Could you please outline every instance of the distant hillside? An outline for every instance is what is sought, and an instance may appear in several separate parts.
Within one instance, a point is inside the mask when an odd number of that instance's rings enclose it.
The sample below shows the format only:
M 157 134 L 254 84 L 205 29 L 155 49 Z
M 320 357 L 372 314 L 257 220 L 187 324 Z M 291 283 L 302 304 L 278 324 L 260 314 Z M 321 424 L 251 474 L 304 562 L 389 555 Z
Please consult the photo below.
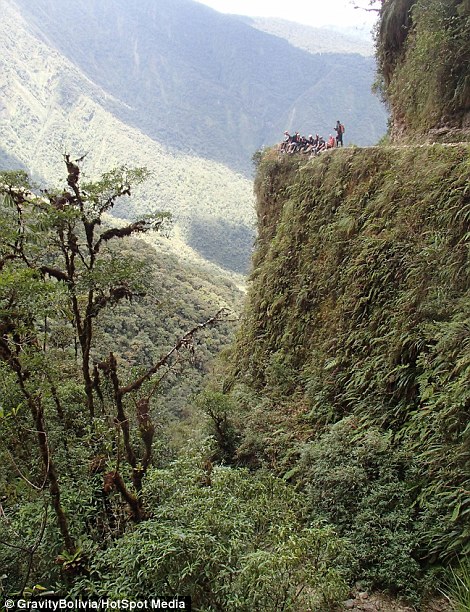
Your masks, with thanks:
M 244 247 L 242 252 L 231 236 L 232 226 L 238 237 L 241 231 L 250 246 L 254 241 L 252 184 L 249 180 L 220 164 L 182 153 L 172 152 L 137 129 L 125 124 L 105 108 L 111 97 L 91 81 L 75 66 L 47 44 L 37 39 L 14 8 L 7 6 L 0 27 L 3 53 L 1 57 L 0 87 L 2 94 L 2 111 L 0 115 L 0 130 L 3 152 L 3 168 L 23 166 L 41 183 L 54 183 L 63 177 L 64 166 L 61 153 L 67 151 L 78 157 L 86 153 L 82 171 L 90 177 L 119 165 L 146 166 L 153 174 L 142 189 L 134 194 L 132 199 L 116 208 L 116 214 L 126 218 L 155 210 L 168 210 L 173 213 L 176 225 L 174 233 L 185 241 L 207 217 L 211 217 L 215 226 L 212 235 L 206 235 L 207 249 L 211 250 L 213 261 L 237 272 L 246 272 L 251 248 Z M 218 251 L 210 246 L 222 240 L 217 230 L 219 219 L 229 223 L 224 228 L 224 240 L 235 245 L 232 258 L 221 261 Z
M 253 27 L 284 39 L 294 46 L 314 54 L 325 53 L 359 54 L 368 57 L 373 56 L 374 50 L 372 36 L 366 37 L 362 31 L 355 32 L 351 28 L 347 31 L 325 27 L 312 27 L 281 19 L 267 18 L 255 18 L 241 17 L 241 19 Z
M 98 329 L 94 352 L 97 359 L 113 350 L 128 367 L 149 367 L 174 345 L 177 338 L 202 321 L 212 317 L 220 308 L 225 308 L 230 320 L 217 326 L 197 342 L 196 360 L 192 367 L 181 368 L 183 373 L 175 372 L 161 383 L 159 395 L 163 396 L 164 414 L 173 419 L 184 410 L 190 396 L 194 395 L 202 387 L 204 377 L 210 369 L 213 358 L 227 343 L 232 337 L 235 329 L 234 319 L 239 315 L 243 294 L 226 275 L 215 273 L 193 263 L 183 262 L 181 258 L 166 252 L 164 239 L 153 241 L 154 247 L 150 246 L 147 241 L 134 239 L 124 241 L 119 248 L 121 257 L 133 257 L 146 264 L 150 271 L 146 296 L 133 302 L 123 302 L 101 316 L 98 322 Z
M 347 125 L 346 142 L 373 143 L 385 132 L 385 110 L 369 91 L 373 76 L 373 59 L 347 54 L 313 55 L 235 18 L 218 13 L 190 0 L 114 0 L 112 5 L 94 0 L 77 0 L 68 4 L 58 0 L 0 0 L 0 112 L 1 166 L 7 168 L 22 166 L 41 182 L 53 183 L 62 173 L 62 154 L 66 151 L 77 157 L 87 153 L 82 170 L 92 176 L 120 164 L 148 167 L 153 174 L 148 186 L 115 211 L 127 219 L 139 211 L 161 209 L 172 211 L 176 222 L 173 247 L 209 260 L 236 273 L 247 273 L 253 239 L 252 154 L 262 146 L 279 141 L 285 128 L 330 133 L 338 117 Z
M 12 155 L 1 148 L 0 149 L 0 168 L 9 170 L 12 169 L 25 169 L 24 164 L 18 159 Z
M 1 0 L 0 7 L 17 6 L 32 33 L 66 57 L 107 95 L 102 101 L 105 108 L 123 122 L 140 130 L 154 140 L 177 150 L 218 161 L 244 172 L 251 172 L 251 156 L 259 147 L 277 142 L 285 129 L 330 132 L 338 116 L 348 125 L 348 140 L 360 144 L 370 144 L 378 140 L 385 130 L 385 110 L 369 90 L 375 74 L 372 59 L 346 54 L 315 55 L 294 47 L 281 38 L 262 32 L 232 16 L 223 15 L 190 0 L 115 0 L 111 3 L 94 0 L 77 0 L 65 3 L 58 0 Z

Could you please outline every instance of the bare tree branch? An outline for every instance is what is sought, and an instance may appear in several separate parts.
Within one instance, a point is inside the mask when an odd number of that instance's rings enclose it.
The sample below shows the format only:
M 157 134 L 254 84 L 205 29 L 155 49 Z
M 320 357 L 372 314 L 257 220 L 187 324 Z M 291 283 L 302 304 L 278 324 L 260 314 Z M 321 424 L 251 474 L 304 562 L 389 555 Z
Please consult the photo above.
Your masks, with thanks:
M 94 247 L 94 252 L 98 253 L 103 242 L 106 242 L 114 238 L 121 238 L 129 236 L 136 233 L 144 233 L 152 229 L 158 229 L 161 225 L 163 221 L 161 220 L 153 224 L 148 222 L 147 220 L 140 220 L 121 228 L 113 228 L 106 231 L 101 235 Z
M 212 325 L 219 320 L 222 313 L 226 312 L 226 308 L 221 308 L 215 315 L 204 322 L 195 326 L 177 341 L 175 345 L 156 363 L 143 375 L 128 385 L 120 388 L 120 394 L 123 396 L 133 391 L 136 391 L 160 369 L 165 365 L 178 350 L 185 346 L 187 346 L 195 334 L 199 331 Z
M 11 454 L 7 448 L 7 453 L 11 462 L 16 470 L 20 478 L 33 488 L 38 491 L 42 491 L 44 488 L 46 481 L 44 481 L 41 487 L 38 486 L 33 483 L 25 476 L 23 474 L 18 466 L 14 460 L 13 456 Z

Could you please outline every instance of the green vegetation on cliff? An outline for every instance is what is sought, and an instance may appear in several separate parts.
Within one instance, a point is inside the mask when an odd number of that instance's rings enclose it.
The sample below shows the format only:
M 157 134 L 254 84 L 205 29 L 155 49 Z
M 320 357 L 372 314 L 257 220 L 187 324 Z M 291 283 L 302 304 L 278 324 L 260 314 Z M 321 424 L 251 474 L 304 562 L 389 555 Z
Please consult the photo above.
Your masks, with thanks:
M 213 465 L 214 445 L 194 422 L 179 423 L 208 368 L 208 359 L 226 343 L 233 329 L 233 317 L 226 321 L 219 309 L 237 310 L 238 289 L 221 275 L 211 276 L 196 267 L 185 265 L 166 253 L 157 252 L 135 236 L 162 228 L 166 213 L 115 226 L 107 213 L 147 175 L 145 169 L 116 168 L 95 182 L 84 183 L 78 163 L 65 154 L 67 185 L 36 193 L 24 171 L 0 173 L 0 463 L 10 468 L 0 472 L 0 595 L 2 599 L 52 594 L 65 596 L 145 599 L 151 595 L 165 596 L 192 595 L 195 610 L 270 610 L 324 609 L 346 593 L 343 541 L 330 526 L 305 520 L 306 497 L 274 475 Z M 202 409 L 211 409 L 210 401 L 199 401 Z M 189 362 L 196 372 L 188 376 Z
M 267 465 L 309 492 L 311 514 L 329 521 L 353 542 L 357 564 L 355 575 L 379 586 L 412 592 L 422 577 L 424 568 L 470 553 L 469 394 L 470 364 L 470 228 L 469 147 L 465 145 L 435 145 L 426 147 L 353 149 L 338 150 L 307 162 L 266 153 L 259 164 L 257 181 L 259 240 L 244 319 L 230 362 L 224 388 L 231 387 L 237 409 L 230 415 L 238 435 L 238 448 L 231 460 L 254 466 Z
M 432 140 L 469 140 L 470 118 L 470 79 L 468 73 L 468 58 L 470 54 L 470 4 L 468 0 L 383 0 L 377 36 L 377 58 L 379 63 L 380 87 L 385 98 L 389 103 L 392 116 L 392 133 L 395 139 L 417 140 L 422 138 L 432 129 Z

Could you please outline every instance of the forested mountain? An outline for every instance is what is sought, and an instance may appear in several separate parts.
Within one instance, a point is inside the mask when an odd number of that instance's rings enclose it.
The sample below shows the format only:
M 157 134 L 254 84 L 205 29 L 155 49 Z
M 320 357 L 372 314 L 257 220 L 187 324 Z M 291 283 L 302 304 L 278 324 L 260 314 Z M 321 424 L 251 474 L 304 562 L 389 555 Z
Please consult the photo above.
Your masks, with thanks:
M 61 174 L 61 155 L 65 150 L 79 157 L 87 153 L 83 170 L 92 176 L 116 164 L 145 165 L 154 173 L 145 190 L 115 212 L 128 218 L 144 208 L 169 210 L 174 213 L 177 235 L 198 254 L 232 271 L 246 273 L 254 237 L 251 181 L 237 172 L 251 173 L 251 156 L 261 145 L 276 142 L 286 128 L 331 131 L 338 114 L 348 126 L 348 139 L 359 143 L 376 141 L 384 131 L 384 111 L 369 91 L 373 75 L 372 60 L 353 55 L 310 55 L 233 17 L 224 16 L 190 0 L 100 3 L 93 0 L 80 0 L 76 2 L 1 0 L 0 36 L 2 51 L 0 131 L 3 167 L 26 167 L 33 176 L 53 184 Z
M 174 235 L 182 239 L 174 242 L 174 250 L 180 250 L 180 242 L 188 243 L 194 224 L 199 226 L 211 217 L 215 230 L 208 237 L 208 247 L 221 242 L 216 220 L 223 219 L 226 223 L 225 236 L 230 243 L 230 230 L 242 235 L 242 242 L 232 241 L 234 247 L 233 258 L 229 261 L 212 248 L 213 261 L 238 272 L 245 272 L 253 239 L 252 185 L 249 180 L 220 164 L 183 153 L 172 152 L 140 131 L 123 123 L 105 107 L 112 98 L 108 93 L 87 78 L 83 72 L 45 41 L 38 39 L 36 29 L 27 24 L 17 10 L 3 2 L 4 11 L 0 23 L 2 51 L 0 132 L 2 136 L 2 148 L 8 156 L 5 167 L 25 167 L 41 183 L 56 184 L 63 175 L 62 153 L 69 152 L 76 157 L 86 155 L 82 167 L 89 178 L 118 165 L 145 166 L 152 172 L 147 183 L 114 212 L 128 219 L 145 211 L 168 210 L 174 214 L 175 222 Z
M 347 124 L 350 142 L 372 144 L 383 134 L 385 123 L 384 109 L 370 91 L 374 71 L 372 59 L 347 54 L 312 55 L 290 45 L 286 41 L 258 30 L 233 17 L 220 14 L 191 0 L 115 0 L 111 3 L 92 0 L 78 0 L 69 3 L 47 0 L 2 0 L 19 8 L 28 25 L 41 40 L 45 41 L 75 65 L 94 83 L 108 94 L 104 107 L 125 123 L 137 128 L 158 142 L 181 151 L 221 162 L 239 170 L 249 171 L 251 155 L 262 146 L 276 142 L 285 129 L 297 129 L 308 133 L 314 131 L 330 132 L 339 116 Z
M 392 108 L 391 144 L 331 149 L 311 158 L 267 148 L 255 156 L 257 239 L 244 309 L 234 343 L 225 345 L 238 310 L 239 290 L 227 279 L 149 249 L 148 241 L 164 243 L 169 214 L 145 207 L 162 177 L 146 192 L 147 168 L 120 166 L 100 175 L 98 160 L 117 163 L 137 144 L 144 162 L 160 151 L 162 166 L 172 154 L 187 192 L 193 188 L 194 162 L 223 184 L 228 167 L 197 157 L 183 157 L 118 119 L 106 106 L 123 104 L 70 61 L 63 80 L 64 57 L 20 26 L 20 46 L 2 21 L 11 52 L 3 66 L 14 84 L 2 100 L 2 129 L 14 117 L 8 136 L 18 144 L 6 153 L 26 162 L 22 141 L 32 159 L 39 147 L 58 149 L 66 168 L 60 183 L 39 189 L 23 171 L 0 174 L 0 464 L 9 467 L 0 472 L 0 595 L 10 609 L 25 609 L 19 598 L 33 598 L 39 609 L 51 596 L 72 599 L 103 598 L 117 608 L 124 599 L 145 608 L 150 594 L 171 598 L 172 608 L 186 609 L 189 595 L 194 612 L 365 611 L 467 612 L 470 607 L 470 444 L 470 214 L 468 120 L 468 65 L 463 62 L 462 45 L 470 39 L 469 0 L 377 0 L 380 15 L 378 53 L 382 91 Z M 82 129 L 98 149 L 79 161 L 45 138 L 67 117 L 78 121 L 72 144 L 82 143 Z M 230 211 L 217 213 L 187 227 L 209 252 L 205 239 L 215 218 L 221 235 L 229 233 Z M 52 78 L 54 96 L 71 102 L 56 115 L 41 82 Z M 58 4 L 41 0 L 27 8 L 46 22 Z M 117 150 L 100 140 L 100 126 L 122 131 Z M 443 66 L 456 67 L 441 84 L 437 82 Z M 9 1 L 9 23 L 23 24 Z M 105 11 L 108 5 L 77 2 L 77 6 Z M 15 139 L 24 128 L 35 144 Z M 223 348 L 215 363 L 200 360 Z M 182 395 L 167 389 L 180 379 Z M 119 30 L 127 34 L 130 24 L 122 19 Z M 175 34 L 171 19 L 164 32 Z M 38 88 L 23 87 L 21 77 Z

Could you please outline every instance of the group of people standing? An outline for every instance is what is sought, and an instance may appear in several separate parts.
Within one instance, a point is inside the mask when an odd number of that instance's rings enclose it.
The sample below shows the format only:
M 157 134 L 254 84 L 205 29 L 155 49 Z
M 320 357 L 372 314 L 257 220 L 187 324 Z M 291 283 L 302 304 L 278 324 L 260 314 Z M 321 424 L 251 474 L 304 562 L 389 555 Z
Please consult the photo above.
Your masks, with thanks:
M 327 140 L 317 134 L 314 136 L 309 134 L 308 138 L 304 136 L 301 136 L 298 131 L 291 135 L 288 131 L 284 132 L 285 139 L 279 146 L 281 152 L 290 154 L 299 153 L 316 155 L 327 149 L 343 146 L 343 135 L 345 131 L 344 125 L 338 120 L 334 129 L 336 133 L 336 137 L 330 134 Z

